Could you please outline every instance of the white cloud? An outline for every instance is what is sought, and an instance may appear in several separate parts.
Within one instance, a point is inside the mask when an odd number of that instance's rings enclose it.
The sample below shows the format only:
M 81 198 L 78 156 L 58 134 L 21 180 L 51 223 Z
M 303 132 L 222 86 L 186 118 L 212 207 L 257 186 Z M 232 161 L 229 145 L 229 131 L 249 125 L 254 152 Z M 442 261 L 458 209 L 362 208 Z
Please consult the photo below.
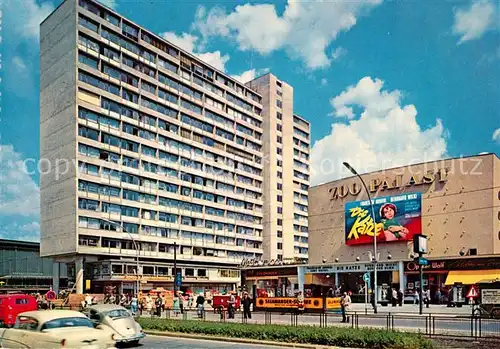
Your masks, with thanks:
M 499 143 L 500 145 L 500 128 L 499 128 L 495 130 L 492 135 L 492 140 L 493 140 Z
M 495 12 L 497 11 L 492 1 L 486 0 L 479 0 L 473 2 L 470 7 L 456 10 L 453 27 L 453 33 L 460 36 L 459 44 L 471 40 L 480 38 L 484 33 L 498 25 L 498 18 Z
M 38 222 L 34 221 L 22 224 L 15 222 L 10 222 L 6 224 L 2 224 L 0 228 L 0 238 L 5 239 L 23 241 L 27 241 L 40 242 L 40 227 Z
M 361 173 L 392 167 L 439 159 L 446 155 L 446 140 L 447 134 L 439 118 L 432 127 L 422 129 L 417 122 L 417 111 L 414 105 L 401 105 L 401 92 L 397 90 L 391 91 L 383 90 L 383 81 L 369 77 L 364 77 L 354 86 L 349 87 L 339 95 L 331 99 L 331 103 L 334 110 L 332 114 L 346 119 L 337 121 L 332 124 L 330 134 L 315 142 L 312 148 L 311 157 L 312 183 L 316 185 L 350 175 L 342 166 L 342 161 L 347 161 Z
M 241 50 L 255 50 L 262 54 L 267 54 L 279 49 L 285 49 L 292 57 L 302 59 L 310 69 L 328 66 L 332 58 L 327 56 L 325 52 L 328 47 L 337 37 L 340 33 L 350 30 L 356 23 L 358 17 L 371 8 L 381 3 L 382 0 L 321 2 L 313 1 L 301 2 L 289 0 L 283 15 L 278 14 L 275 6 L 270 4 L 248 4 L 236 6 L 233 12 L 227 13 L 222 7 L 215 7 L 208 11 L 202 6 L 198 9 L 193 27 L 199 31 L 205 39 L 215 36 L 230 38 L 236 41 Z
M 347 50 L 342 47 L 338 47 L 332 52 L 331 56 L 333 60 L 337 60 L 346 55 L 347 54 Z
M 4 18 L 8 16 L 14 18 L 15 18 L 16 23 L 13 27 L 17 35 L 18 35 L 24 38 L 33 39 L 38 39 L 39 35 L 39 25 L 54 9 L 53 5 L 50 1 L 46 1 L 39 3 L 34 0 L 25 0 L 21 1 L 17 0 L 7 0 L 4 5 Z
M 14 56 L 12 60 L 12 62 L 18 72 L 23 72 L 27 70 L 28 68 L 26 64 L 22 58 L 18 56 Z
M 198 37 L 187 33 L 183 33 L 180 35 L 175 34 L 177 33 L 171 32 L 165 32 L 160 34 L 163 38 L 169 41 L 175 45 L 191 53 L 195 51 L 197 40 L 198 42 Z
M 269 68 L 264 68 L 262 69 L 252 69 L 245 71 L 242 73 L 238 75 L 230 75 L 234 78 L 242 83 L 246 83 L 256 78 L 269 72 Z
M 322 78 L 321 81 L 321 85 L 324 86 L 328 83 L 328 80 L 326 78 Z
M 117 0 L 98 0 L 100 3 L 110 8 L 115 9 L 117 8 Z
M 39 187 L 34 181 L 28 173 L 24 160 L 21 155 L 15 151 L 12 145 L 0 145 L 0 217 L 9 216 L 39 217 Z
M 225 72 L 225 64 L 229 61 L 230 57 L 228 54 L 223 55 L 220 51 L 208 52 L 198 52 L 203 49 L 203 45 L 199 43 L 199 39 L 197 36 L 186 33 L 179 35 L 173 32 L 165 32 L 161 34 L 161 36 L 175 45 L 191 53 L 199 58 L 208 64 L 221 71 Z

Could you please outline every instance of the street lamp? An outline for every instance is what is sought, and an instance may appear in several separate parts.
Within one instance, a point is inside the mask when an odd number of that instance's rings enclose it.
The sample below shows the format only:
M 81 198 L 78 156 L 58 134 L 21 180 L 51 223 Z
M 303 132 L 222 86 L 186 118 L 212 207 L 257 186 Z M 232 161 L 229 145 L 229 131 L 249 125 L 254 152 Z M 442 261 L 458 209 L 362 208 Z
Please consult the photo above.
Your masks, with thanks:
M 138 295 L 140 286 L 139 273 L 139 248 L 137 243 L 132 234 L 129 232 L 127 230 L 121 223 L 116 222 L 102 218 L 101 219 L 101 220 L 116 226 L 119 226 L 122 230 L 124 232 L 129 235 L 134 245 L 134 247 L 136 251 L 136 278 L 137 276 L 136 283 L 136 290 L 135 294 Z
M 362 184 L 368 196 L 370 204 L 373 222 L 374 226 L 374 230 L 373 247 L 374 251 L 372 260 L 374 267 L 374 313 L 377 313 L 377 281 L 377 239 L 376 218 L 375 211 L 372 199 L 369 191 L 363 179 L 355 169 L 347 162 L 343 162 L 343 165 L 354 175 L 358 177 Z

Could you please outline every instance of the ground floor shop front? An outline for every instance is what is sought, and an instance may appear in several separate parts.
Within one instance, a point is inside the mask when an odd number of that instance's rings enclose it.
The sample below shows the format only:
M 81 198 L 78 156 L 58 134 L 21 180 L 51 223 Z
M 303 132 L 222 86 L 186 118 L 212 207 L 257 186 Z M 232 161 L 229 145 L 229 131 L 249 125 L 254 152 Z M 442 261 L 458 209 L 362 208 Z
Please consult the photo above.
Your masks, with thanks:
M 448 302 L 452 296 L 450 293 L 454 290 L 454 286 L 458 285 L 462 285 L 462 294 L 458 297 L 465 301 L 466 294 L 472 285 L 477 285 L 480 281 L 489 280 L 500 279 L 500 256 L 465 256 L 461 257 L 440 259 L 429 258 L 429 264 L 423 267 L 423 281 L 421 286 L 420 281 L 420 266 L 416 263 L 412 261 L 404 262 L 404 275 L 407 292 L 409 294 L 414 293 L 422 287 L 430 292 L 431 303 L 439 304 L 443 304 Z

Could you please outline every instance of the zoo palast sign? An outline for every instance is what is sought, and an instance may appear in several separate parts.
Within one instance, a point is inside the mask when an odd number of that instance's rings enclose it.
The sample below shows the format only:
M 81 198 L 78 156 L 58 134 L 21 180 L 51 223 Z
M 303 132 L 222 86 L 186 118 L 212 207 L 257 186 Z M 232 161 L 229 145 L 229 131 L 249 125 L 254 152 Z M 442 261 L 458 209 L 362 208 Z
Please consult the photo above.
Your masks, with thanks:
M 406 178 L 402 175 L 395 175 L 394 177 L 376 178 L 371 180 L 367 183 L 369 191 L 373 192 L 410 187 L 433 183 L 434 182 L 447 182 L 448 172 L 445 168 L 434 171 L 430 171 L 423 175 L 413 174 L 408 178 Z M 354 182 L 350 184 L 346 184 L 330 188 L 329 191 L 331 200 L 347 197 L 345 196 L 349 195 L 357 196 L 361 191 L 362 187 L 360 182 Z

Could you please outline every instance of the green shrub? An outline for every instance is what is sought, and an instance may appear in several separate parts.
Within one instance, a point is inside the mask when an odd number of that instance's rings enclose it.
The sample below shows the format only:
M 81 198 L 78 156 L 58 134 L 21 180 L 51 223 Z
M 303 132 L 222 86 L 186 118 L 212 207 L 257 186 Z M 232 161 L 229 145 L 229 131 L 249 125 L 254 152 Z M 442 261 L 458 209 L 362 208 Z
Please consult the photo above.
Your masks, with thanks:
M 376 329 L 358 329 L 338 327 L 323 328 L 308 326 L 295 326 L 297 327 L 278 325 L 223 323 L 196 321 L 141 318 L 137 320 L 145 330 L 151 330 L 195 334 L 202 334 L 214 336 L 236 338 L 243 338 L 294 343 L 357 348 L 392 349 L 432 349 L 433 345 L 431 341 L 418 334 Z

